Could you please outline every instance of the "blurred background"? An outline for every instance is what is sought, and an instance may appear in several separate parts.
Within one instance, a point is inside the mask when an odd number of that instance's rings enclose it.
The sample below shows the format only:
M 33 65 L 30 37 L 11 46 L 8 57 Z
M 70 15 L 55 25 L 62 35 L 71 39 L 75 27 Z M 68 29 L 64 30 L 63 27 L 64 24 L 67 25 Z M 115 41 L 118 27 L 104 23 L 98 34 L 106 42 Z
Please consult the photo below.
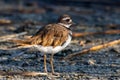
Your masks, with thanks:
M 0 24 L 11 24 L 16 27 L 27 25 L 32 25 L 30 24 L 36 25 L 43 26 L 48 23 L 55 22 L 60 15 L 64 14 L 68 14 L 71 16 L 72 16 L 74 22 L 78 24 L 80 26 L 87 26 L 91 27 L 98 26 L 102 26 L 102 27 L 107 25 L 111 26 L 115 26 L 119 24 L 120 18 L 120 14 L 119 16 L 120 10 L 120 0 L 0 0 L 0 22 L 1 22 Z M 9 33 L 14 31 L 16 32 L 21 32 L 19 28 L 17 29 L 19 30 L 13 30 L 13 31 L 9 30 Z M 75 31 L 81 31 L 80 27 L 76 27 Z M 13 29 L 15 27 L 11 28 Z M 4 30 L 3 33 L 5 32 Z M 8 25 L 4 25 L 6 26 Z M 30 26 L 29 27 L 30 29 Z

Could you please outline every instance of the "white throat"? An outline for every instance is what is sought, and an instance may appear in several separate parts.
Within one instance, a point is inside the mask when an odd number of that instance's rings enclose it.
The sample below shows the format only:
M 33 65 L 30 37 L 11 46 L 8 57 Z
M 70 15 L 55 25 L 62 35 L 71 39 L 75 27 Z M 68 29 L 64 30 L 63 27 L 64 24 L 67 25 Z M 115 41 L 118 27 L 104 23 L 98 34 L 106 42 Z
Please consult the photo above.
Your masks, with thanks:
M 58 23 L 59 24 L 66 27 L 67 28 L 68 28 L 72 25 L 70 24 L 68 24 Z

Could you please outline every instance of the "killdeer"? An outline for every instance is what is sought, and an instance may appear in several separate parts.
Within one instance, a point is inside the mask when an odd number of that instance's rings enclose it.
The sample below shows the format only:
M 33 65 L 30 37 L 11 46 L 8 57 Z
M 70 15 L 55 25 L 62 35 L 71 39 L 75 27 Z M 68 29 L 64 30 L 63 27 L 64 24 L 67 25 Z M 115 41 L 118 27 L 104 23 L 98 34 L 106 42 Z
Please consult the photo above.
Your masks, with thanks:
M 70 42 L 72 37 L 71 38 L 72 32 L 70 29 L 70 27 L 73 23 L 73 22 L 70 16 L 65 14 L 61 16 L 60 16 L 57 23 L 49 24 L 43 27 L 34 35 L 30 38 L 25 40 L 12 40 L 16 43 L 17 43 L 22 46 L 31 45 L 32 45 L 44 54 L 44 70 L 47 74 L 46 58 L 46 54 L 51 54 L 50 61 L 51 68 L 52 74 L 55 74 L 53 64 L 53 55 L 58 52 L 64 49 Z

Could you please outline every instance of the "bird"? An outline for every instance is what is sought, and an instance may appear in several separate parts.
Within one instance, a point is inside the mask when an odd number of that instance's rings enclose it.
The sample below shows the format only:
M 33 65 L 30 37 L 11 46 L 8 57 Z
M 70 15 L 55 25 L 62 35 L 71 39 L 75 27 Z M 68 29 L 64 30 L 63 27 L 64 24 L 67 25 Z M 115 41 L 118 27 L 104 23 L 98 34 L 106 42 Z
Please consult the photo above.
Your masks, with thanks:
M 54 70 L 53 60 L 54 54 L 55 54 L 61 51 L 70 44 L 72 37 L 72 32 L 70 28 L 74 23 L 71 18 L 68 14 L 64 14 L 60 16 L 56 22 L 57 23 L 54 23 L 48 24 L 41 28 L 31 37 L 27 39 L 21 40 L 17 39 L 19 40 L 12 40 L 13 42 L 18 44 L 20 46 L 27 46 L 32 45 L 36 48 L 42 53 L 43 53 L 44 57 L 44 72 L 47 73 L 48 73 L 47 68 L 46 62 L 47 56 L 45 55 L 49 54 L 51 55 L 50 58 L 51 72 L 53 75 L 57 75 L 56 74 Z

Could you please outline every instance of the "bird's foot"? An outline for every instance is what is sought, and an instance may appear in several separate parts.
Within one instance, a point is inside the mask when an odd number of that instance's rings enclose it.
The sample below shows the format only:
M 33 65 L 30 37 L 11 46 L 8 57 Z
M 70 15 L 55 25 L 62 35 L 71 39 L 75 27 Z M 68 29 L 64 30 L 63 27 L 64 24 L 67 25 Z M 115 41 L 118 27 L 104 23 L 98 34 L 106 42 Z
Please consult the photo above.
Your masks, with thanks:
M 54 73 L 56 72 L 52 73 L 47 73 L 47 75 L 48 79 L 52 80 L 56 80 L 54 79 L 60 77 L 60 73 Z
M 52 75 L 56 77 L 59 77 L 60 75 L 60 73 L 54 72 L 52 72 Z

